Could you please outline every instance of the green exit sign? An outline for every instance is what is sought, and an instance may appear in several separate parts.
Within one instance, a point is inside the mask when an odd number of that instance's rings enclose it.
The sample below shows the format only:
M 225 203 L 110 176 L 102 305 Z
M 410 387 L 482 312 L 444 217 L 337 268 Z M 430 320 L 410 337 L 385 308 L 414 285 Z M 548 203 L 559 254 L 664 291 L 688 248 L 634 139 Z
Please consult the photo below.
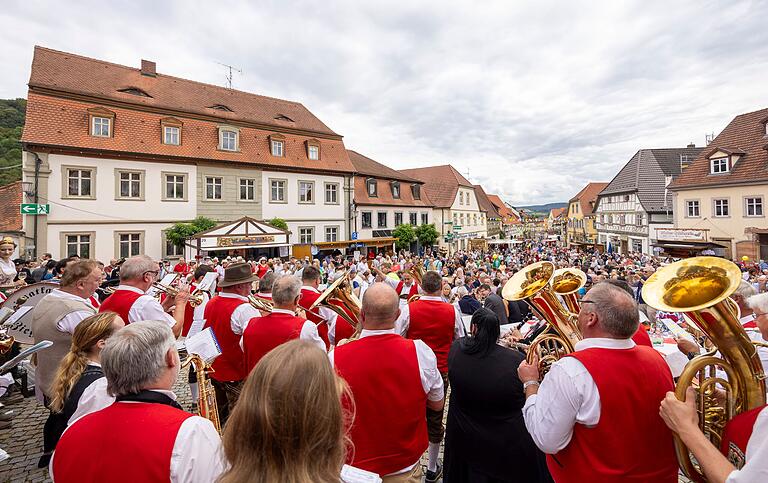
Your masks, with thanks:
M 50 205 L 48 204 L 22 203 L 20 206 L 20 213 L 24 215 L 29 215 L 33 216 L 42 215 L 48 215 L 50 212 Z

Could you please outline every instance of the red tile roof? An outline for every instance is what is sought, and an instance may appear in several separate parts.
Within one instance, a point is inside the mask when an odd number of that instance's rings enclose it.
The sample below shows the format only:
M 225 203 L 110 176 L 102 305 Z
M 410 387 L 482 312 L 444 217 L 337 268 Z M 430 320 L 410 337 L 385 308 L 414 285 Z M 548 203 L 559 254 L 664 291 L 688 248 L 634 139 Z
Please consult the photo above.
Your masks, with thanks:
M 768 138 L 765 124 L 768 119 L 768 108 L 736 116 L 714 140 L 682 172 L 668 187 L 673 190 L 681 190 L 702 187 L 714 187 L 722 185 L 768 183 Z M 709 156 L 718 150 L 728 153 L 738 154 L 743 153 L 729 173 L 711 174 Z
M 499 218 L 500 214 L 483 189 L 481 185 L 474 185 L 474 189 L 476 197 L 477 198 L 480 210 L 485 212 L 489 218 Z
M 594 208 L 596 203 L 597 195 L 610 183 L 606 182 L 589 182 L 582 190 L 569 200 L 569 204 L 578 201 L 580 205 L 581 214 L 586 216 L 592 214 Z
M 504 202 L 500 197 L 500 196 L 492 194 L 488 194 L 488 198 L 494 205 L 499 213 L 503 217 L 511 217 L 518 218 L 515 214 Z
M 558 218 L 562 216 L 566 213 L 567 207 L 563 207 L 559 208 L 554 208 L 550 210 L 550 212 L 549 216 L 552 218 Z
M 442 208 L 448 208 L 452 206 L 456 198 L 459 186 L 473 188 L 473 185 L 460 174 L 456 169 L 449 165 L 440 165 L 431 167 L 406 169 L 401 171 L 407 175 L 423 181 L 426 190 L 435 207 Z
M 361 205 L 398 206 L 432 207 L 433 205 L 428 196 L 422 182 L 351 150 L 347 150 L 349 157 L 358 175 L 354 179 L 354 204 Z M 377 197 L 368 196 L 367 180 L 373 178 L 377 183 Z M 400 198 L 393 198 L 391 182 L 397 180 L 400 184 Z M 414 199 L 411 187 L 414 183 L 420 186 L 420 199 Z
M 13 183 L 0 187 L 0 200 L 3 200 L 0 204 L 0 232 L 6 233 L 13 232 L 22 232 L 22 216 L 20 213 L 20 205 L 22 201 L 22 181 L 18 181 Z
M 37 47 L 35 51 L 22 142 L 37 148 L 143 158 L 156 161 L 159 156 L 183 161 L 206 160 L 251 164 L 277 169 L 311 171 L 329 171 L 349 173 L 354 171 L 341 138 L 329 130 L 300 104 L 272 99 L 158 74 L 154 77 L 142 76 L 139 70 Z M 88 109 L 106 109 L 114 113 L 113 136 L 107 138 L 90 136 Z M 238 152 L 218 150 L 219 125 L 235 125 L 240 131 Z M 181 144 L 177 146 L 162 144 L 160 122 L 170 117 L 182 122 Z M 215 102 L 233 108 L 234 113 L 209 109 L 207 113 L 200 112 L 197 104 L 211 102 L 218 95 L 231 97 Z M 269 136 L 277 134 L 284 137 L 284 157 L 271 156 Z M 153 98 L 148 98 L 118 92 L 129 80 Z M 308 159 L 307 144 L 310 140 L 320 145 L 320 160 Z M 264 113 L 288 115 L 294 122 L 276 121 L 269 126 Z

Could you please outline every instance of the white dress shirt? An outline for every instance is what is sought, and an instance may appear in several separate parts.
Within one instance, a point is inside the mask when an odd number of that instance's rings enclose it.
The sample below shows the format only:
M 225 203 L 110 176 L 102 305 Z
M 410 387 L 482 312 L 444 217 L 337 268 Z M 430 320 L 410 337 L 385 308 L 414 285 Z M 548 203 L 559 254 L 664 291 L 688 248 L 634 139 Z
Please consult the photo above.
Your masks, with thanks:
M 326 346 L 324 341 L 320 337 L 317 330 L 317 326 L 313 321 L 306 320 L 301 329 L 299 339 L 309 341 L 313 343 L 325 352 Z M 273 308 L 272 313 L 275 314 L 280 314 L 295 315 L 295 313 L 289 310 Z M 242 350 L 244 348 L 243 337 L 241 337 L 239 344 Z
M 410 319 L 409 305 L 407 304 L 403 307 L 400 308 L 401 312 L 399 317 L 396 322 L 395 327 L 396 332 L 405 337 L 409 329 Z M 462 318 L 462 315 L 458 306 L 454 304 L 454 339 L 460 338 L 465 336 L 465 329 Z M 432 296 L 422 295 L 419 300 L 435 301 L 444 302 L 441 296 Z
M 221 292 L 218 296 L 225 298 L 231 298 L 240 300 L 246 302 L 238 306 L 232 313 L 230 324 L 232 332 L 237 335 L 242 335 L 242 334 L 251 318 L 260 317 L 261 313 L 248 302 L 248 298 L 235 293 Z
M 175 440 L 169 469 L 170 481 L 174 483 L 192 483 L 216 481 L 225 468 L 225 464 L 221 442 L 221 438 L 210 420 L 197 416 L 188 417 L 181 425 Z M 176 396 L 172 391 L 154 390 L 175 400 Z M 49 467 L 49 474 L 53 480 L 53 462 L 56 454 L 54 450 Z M 88 390 L 100 381 L 104 381 L 104 387 L 106 387 L 106 378 L 101 378 L 88 386 Z M 134 401 L 124 401 L 119 404 L 142 404 Z M 81 414 L 81 416 L 103 409 L 103 407 Z M 69 426 L 77 422 L 74 415 Z
M 442 378 L 437 368 L 437 363 L 435 354 L 422 340 L 413 340 L 415 345 L 422 386 L 430 401 L 440 401 L 444 396 L 444 386 Z M 394 327 L 393 329 L 377 330 L 372 330 L 362 329 L 360 338 L 389 334 L 396 334 Z M 334 363 L 334 350 L 331 350 L 328 354 L 332 367 Z
M 730 473 L 726 479 L 726 483 L 750 483 L 762 481 L 768 481 L 768 408 L 764 408 L 759 414 L 755 422 L 752 434 L 748 441 L 745 456 L 745 466 L 740 470 L 736 470 Z
M 600 421 L 600 399 L 598 389 L 592 377 L 583 364 L 573 357 L 564 357 L 554 363 L 540 385 L 538 393 L 528 397 L 523 408 L 523 412 L 526 428 L 541 451 L 548 454 L 554 454 L 565 448 L 571 440 L 575 424 L 594 426 Z M 589 338 L 579 341 L 575 346 L 576 351 L 592 348 L 617 349 L 629 349 L 636 345 L 631 339 Z
M 128 315 L 129 320 L 125 323 L 133 323 L 143 321 L 166 321 L 172 327 L 177 324 L 175 318 L 167 313 L 159 302 L 152 296 L 135 287 L 126 285 L 119 285 L 117 290 L 125 290 L 137 293 L 142 295 L 133 303 L 130 309 Z
M 57 331 L 73 334 L 76 326 L 86 318 L 96 313 L 83 310 L 79 310 L 68 314 L 61 318 L 57 323 Z M 92 305 L 89 300 L 80 297 L 76 295 L 65 292 L 58 288 L 53 290 L 48 296 L 74 301 L 81 302 L 91 307 Z

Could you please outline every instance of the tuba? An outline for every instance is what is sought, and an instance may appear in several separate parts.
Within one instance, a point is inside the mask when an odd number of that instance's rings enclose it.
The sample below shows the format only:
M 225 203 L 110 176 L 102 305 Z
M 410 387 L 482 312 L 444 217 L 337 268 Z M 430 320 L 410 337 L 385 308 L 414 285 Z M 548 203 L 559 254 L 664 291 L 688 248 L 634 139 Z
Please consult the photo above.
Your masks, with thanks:
M 539 363 L 539 370 L 542 376 L 548 371 L 551 364 L 565 355 L 574 351 L 575 344 L 582 338 L 577 321 L 577 316 L 562 304 L 553 285 L 556 273 L 554 264 L 548 261 L 541 261 L 527 266 L 515 274 L 505 285 L 502 290 L 502 297 L 508 301 L 525 300 L 549 324 L 549 328 L 533 340 L 527 352 L 527 362 L 531 362 L 537 354 L 541 356 Z M 564 295 L 575 293 L 580 287 L 573 282 L 581 271 L 573 268 L 560 270 L 557 288 Z M 582 272 L 583 280 L 586 281 L 586 276 Z
M 198 391 L 198 414 L 203 417 L 211 421 L 219 434 L 221 433 L 221 427 L 216 400 L 215 391 L 208 375 L 213 371 L 210 366 L 198 354 L 189 354 L 181 364 L 181 369 L 192 363 L 197 377 Z
M 342 341 L 338 341 L 337 345 L 358 339 L 362 329 L 362 325 L 360 321 L 361 302 L 353 292 L 348 276 L 350 270 L 346 270 L 343 275 L 326 288 L 323 292 L 308 309 L 310 311 L 321 305 L 327 307 L 335 312 L 354 328 L 354 332 L 350 339 Z
M 568 310 L 574 314 L 578 314 L 581 307 L 577 293 L 581 288 L 585 286 L 587 280 L 586 275 L 583 271 L 577 268 L 563 268 L 555 270 L 551 283 L 552 288 L 555 293 L 561 296 Z
M 675 312 L 684 312 L 687 319 L 692 322 L 711 340 L 720 352 L 720 357 L 716 356 L 714 351 L 694 359 L 686 365 L 676 385 L 675 396 L 684 402 L 688 386 L 695 386 L 700 428 L 715 446 L 719 448 L 725 424 L 735 415 L 765 404 L 765 377 L 755 344 L 750 339 L 740 323 L 738 306 L 728 297 L 738 288 L 742 273 L 734 263 L 720 258 L 703 256 L 686 259 L 658 269 L 645 283 L 642 290 L 643 299 L 649 305 L 659 310 Z M 688 450 L 678 437 L 674 434 L 676 451 L 681 468 L 690 479 L 700 482 L 705 481 L 703 473 L 692 461 Z M 716 372 L 720 368 L 727 378 Z
M 411 267 L 406 271 L 413 279 L 418 286 L 421 286 L 422 284 L 423 277 L 425 273 L 424 267 L 420 261 L 416 261 L 418 262 L 413 263 Z M 415 294 L 406 301 L 410 303 L 417 300 L 421 298 L 421 294 Z
M 271 313 L 273 309 L 274 303 L 270 300 L 259 297 L 252 294 L 249 294 L 247 298 L 251 306 L 252 306 L 261 312 Z

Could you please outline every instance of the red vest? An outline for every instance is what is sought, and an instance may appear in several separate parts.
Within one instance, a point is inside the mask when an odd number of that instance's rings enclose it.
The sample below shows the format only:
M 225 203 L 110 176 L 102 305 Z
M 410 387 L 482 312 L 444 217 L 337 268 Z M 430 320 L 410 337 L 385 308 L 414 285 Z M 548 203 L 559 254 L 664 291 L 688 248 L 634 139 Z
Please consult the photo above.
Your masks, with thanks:
M 321 319 L 313 314 L 309 313 L 309 307 L 318 299 L 321 294 L 313 290 L 301 289 L 301 297 L 298 304 L 307 311 L 307 319 L 315 323 L 317 326 L 318 333 L 320 337 L 324 342 L 326 346 L 327 351 L 330 347 L 328 335 L 328 325 Z M 317 311 L 317 307 L 312 310 Z
M 753 431 L 755 422 L 761 411 L 768 406 L 764 405 L 739 414 L 728 422 L 723 433 L 721 447 L 721 451 L 727 458 L 737 469 L 741 469 L 745 462 L 745 456 L 748 443 Z
M 258 264 L 256 270 L 256 274 L 258 278 L 262 278 L 268 271 L 269 269 L 269 265 L 267 264 L 264 265 Z
M 677 483 L 678 466 L 672 434 L 659 415 L 659 403 L 674 386 L 670 369 L 660 354 L 652 348 L 641 346 L 623 350 L 594 348 L 568 354 L 583 364 L 594 380 L 600 395 L 600 416 L 598 424 L 592 428 L 576 423 L 569 445 L 555 455 L 547 455 L 548 466 L 553 479 L 558 482 L 640 482 Z
M 100 306 L 100 302 L 96 294 L 94 294 L 88 299 L 90 303 L 94 308 L 98 310 L 99 306 Z
M 239 344 L 241 336 L 233 333 L 231 326 L 231 317 L 236 308 L 248 302 L 235 298 L 220 296 L 215 296 L 207 303 L 204 312 L 205 324 L 203 328 L 211 327 L 218 342 L 222 353 L 213 361 L 211 377 L 219 381 L 242 381 L 246 376 L 243 360 L 243 353 Z
M 337 345 L 341 340 L 350 338 L 354 334 L 355 328 L 349 322 L 342 317 L 338 315 L 334 329 L 334 340 Z M 356 318 L 355 315 L 346 307 L 340 302 L 336 300 L 331 300 L 329 303 L 339 307 L 353 322 Z
M 83 417 L 65 431 L 57 445 L 53 460 L 52 475 L 55 481 L 62 483 L 108 481 L 116 483 L 149 482 L 168 482 L 170 478 L 171 456 L 178 432 L 183 422 L 193 415 L 164 404 L 150 403 L 118 402 L 104 409 Z
M 632 336 L 632 340 L 638 345 L 642 345 L 650 347 L 653 347 L 650 337 L 645 326 L 641 323 L 638 328 L 637 332 Z
M 455 310 L 453 305 L 445 302 L 419 299 L 409 304 L 410 322 L 406 337 L 410 339 L 421 339 L 433 350 L 437 359 L 437 366 L 440 372 L 445 374 L 448 370 L 448 354 L 454 337 L 455 325 Z
M 186 337 L 193 321 L 194 315 L 194 308 L 188 300 L 184 316 L 184 320 L 181 335 Z M 189 287 L 190 294 L 196 289 L 196 284 L 192 283 Z
M 255 317 L 250 320 L 243 334 L 243 348 L 245 369 L 248 374 L 264 355 L 281 344 L 300 337 L 301 330 L 306 320 L 297 316 L 279 313 L 272 313 L 263 317 Z
M 414 281 L 411 285 L 408 295 L 408 299 L 419 293 L 418 290 L 418 284 Z M 396 290 L 398 297 L 402 296 L 401 295 L 404 284 L 405 283 L 401 280 L 398 284 Z
M 349 385 L 354 399 L 355 415 L 350 434 L 354 447 L 354 455 L 348 455 L 348 464 L 383 476 L 417 463 L 428 446 L 426 422 L 426 395 L 421 382 L 420 371 L 414 342 L 394 334 L 365 337 L 338 347 L 334 351 L 334 364 L 337 371 Z M 345 400 L 347 406 L 351 403 Z
M 98 308 L 99 313 L 109 311 L 117 313 L 122 318 L 126 325 L 130 323 L 129 316 L 129 312 L 133 304 L 143 294 L 140 294 L 130 290 L 117 290 L 106 299 Z

